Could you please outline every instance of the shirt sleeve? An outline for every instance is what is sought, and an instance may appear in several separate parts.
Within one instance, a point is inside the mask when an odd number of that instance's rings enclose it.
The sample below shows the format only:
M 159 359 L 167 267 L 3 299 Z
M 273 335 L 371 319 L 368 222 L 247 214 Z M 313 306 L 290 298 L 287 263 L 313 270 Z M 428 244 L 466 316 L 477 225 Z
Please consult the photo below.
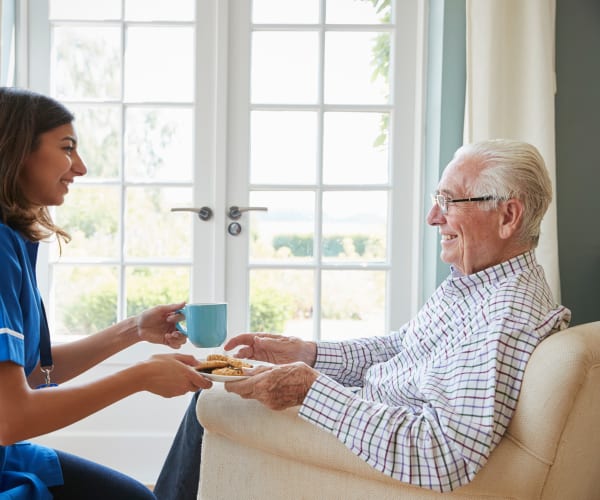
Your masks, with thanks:
M 503 324 L 493 324 L 474 334 L 472 339 L 442 362 L 432 364 L 428 369 L 412 377 L 414 400 L 410 400 L 405 390 L 394 393 L 393 384 L 385 386 L 390 393 L 381 398 L 368 398 L 323 374 L 314 382 L 299 411 L 299 416 L 333 434 L 353 452 L 376 469 L 398 480 L 443 492 L 450 491 L 469 482 L 486 462 L 492 450 L 502 437 L 515 409 L 525 364 L 539 339 L 529 330 L 506 336 Z M 380 374 L 389 381 L 395 374 L 391 371 Z
M 345 386 L 361 386 L 366 372 L 373 364 L 384 362 L 395 356 L 402 347 L 402 340 L 405 329 L 392 332 L 388 335 L 334 342 L 318 342 L 317 347 L 317 356 L 314 368 L 320 372 L 327 375 Z

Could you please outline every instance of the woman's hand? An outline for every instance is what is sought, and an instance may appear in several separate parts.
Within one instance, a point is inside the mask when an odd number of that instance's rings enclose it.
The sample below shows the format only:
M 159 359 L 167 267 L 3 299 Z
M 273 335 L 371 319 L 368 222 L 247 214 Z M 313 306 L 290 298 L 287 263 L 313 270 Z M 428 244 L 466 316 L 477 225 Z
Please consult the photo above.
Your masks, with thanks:
M 212 386 L 212 382 L 193 368 L 200 362 L 191 355 L 175 354 L 157 354 L 138 364 L 144 369 L 144 384 L 145 390 L 167 398 L 178 396 L 201 389 L 207 389 Z
M 236 357 L 270 362 L 274 364 L 279 364 L 292 363 L 297 361 L 301 361 L 309 366 L 313 366 L 316 360 L 316 354 L 317 352 L 316 343 L 304 341 L 295 337 L 288 337 L 281 335 L 262 333 L 245 333 L 232 338 L 224 346 L 224 350 L 230 350 L 240 346 L 244 346 L 236 353 Z
M 156 306 L 145 311 L 138 315 L 136 319 L 137 330 L 137 334 L 140 339 L 153 343 L 166 345 L 174 349 L 178 349 L 187 342 L 187 337 L 176 329 L 175 324 L 179 321 L 184 319 L 183 315 L 177 313 L 177 311 L 185 306 L 185 302 L 182 303 Z

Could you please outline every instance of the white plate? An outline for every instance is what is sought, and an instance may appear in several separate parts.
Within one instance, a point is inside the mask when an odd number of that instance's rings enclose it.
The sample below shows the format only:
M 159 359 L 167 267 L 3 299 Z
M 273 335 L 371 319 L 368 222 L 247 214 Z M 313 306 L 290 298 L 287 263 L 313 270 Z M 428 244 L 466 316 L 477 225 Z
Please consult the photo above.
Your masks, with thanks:
M 239 381 L 246 379 L 250 377 L 250 375 L 237 375 L 233 376 L 208 373 L 201 372 L 201 376 L 202 375 L 211 380 L 217 382 Z M 259 366 L 273 366 L 273 364 L 271 363 L 261 361 L 245 359 L 240 360 L 253 365 L 253 368 Z

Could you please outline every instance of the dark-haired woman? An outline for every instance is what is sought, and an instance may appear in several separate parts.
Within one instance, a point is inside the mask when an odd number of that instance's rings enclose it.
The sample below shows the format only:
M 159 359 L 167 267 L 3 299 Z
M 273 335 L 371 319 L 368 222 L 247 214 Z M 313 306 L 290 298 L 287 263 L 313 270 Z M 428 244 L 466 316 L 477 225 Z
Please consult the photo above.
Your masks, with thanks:
M 177 332 L 173 323 L 180 317 L 173 313 L 184 304 L 160 305 L 85 338 L 50 348 L 48 329 L 35 275 L 36 258 L 39 242 L 53 236 L 66 243 L 70 235 L 53 223 L 48 210 L 49 206 L 61 205 L 75 179 L 86 174 L 86 167 L 79 155 L 73 115 L 60 103 L 48 97 L 22 89 L 0 87 L 0 265 L 2 269 L 0 284 L 0 497 L 20 499 L 94 499 L 133 499 L 154 498 L 153 494 L 138 482 L 120 473 L 76 456 L 23 441 L 67 426 L 136 392 L 148 391 L 168 398 L 209 387 L 211 383 L 192 368 L 198 362 L 193 356 L 174 354 L 157 355 L 113 374 L 82 385 L 61 385 L 112 355 L 140 341 L 146 341 L 179 348 L 186 338 Z

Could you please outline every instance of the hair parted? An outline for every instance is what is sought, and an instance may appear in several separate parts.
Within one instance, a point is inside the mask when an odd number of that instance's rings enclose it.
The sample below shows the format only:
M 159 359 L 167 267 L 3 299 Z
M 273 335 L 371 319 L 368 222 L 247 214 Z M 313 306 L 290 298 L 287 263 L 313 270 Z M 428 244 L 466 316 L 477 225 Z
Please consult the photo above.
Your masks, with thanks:
M 500 200 L 515 198 L 520 200 L 524 207 L 523 222 L 518 235 L 520 241 L 536 247 L 539 241 L 541 222 L 552 200 L 552 184 L 544 161 L 537 148 L 528 143 L 514 140 L 502 139 L 493 139 L 465 145 L 455 153 L 455 158 L 461 156 L 467 156 L 481 162 L 482 169 L 474 183 L 474 188 L 479 193 L 491 195 Z M 498 201 L 489 201 L 490 206 L 494 206 Z
M 9 87 L 0 87 L 0 215 L 2 222 L 20 232 L 31 241 L 39 241 L 55 234 L 61 240 L 67 242 L 71 239 L 68 233 L 54 224 L 47 207 L 33 206 L 24 196 L 19 186 L 20 173 L 27 156 L 38 148 L 40 135 L 62 125 L 73 123 L 74 115 L 59 102 L 47 96 L 24 89 Z

